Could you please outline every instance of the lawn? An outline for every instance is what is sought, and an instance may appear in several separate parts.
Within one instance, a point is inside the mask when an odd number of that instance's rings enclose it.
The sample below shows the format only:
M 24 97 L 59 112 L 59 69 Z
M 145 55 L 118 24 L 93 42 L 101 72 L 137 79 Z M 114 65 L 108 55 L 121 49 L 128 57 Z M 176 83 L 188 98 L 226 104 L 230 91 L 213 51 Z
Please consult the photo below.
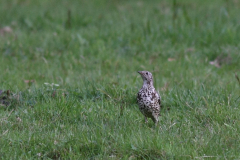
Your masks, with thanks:
M 195 0 L 151 0 L 147 1 L 135 0 L 71 0 L 67 1 L 59 0 L 11 0 L 1 0 L 0 5 L 0 132 L 0 159 L 155 159 L 240 159 L 240 105 L 240 27 L 239 12 L 240 2 L 236 0 L 213 0 L 209 1 Z M 148 124 L 144 124 L 144 117 L 140 112 L 136 103 L 136 95 L 142 84 L 142 80 L 137 71 L 147 70 L 153 73 L 155 87 L 161 95 L 163 104 L 159 124 L 155 127 L 150 118 Z

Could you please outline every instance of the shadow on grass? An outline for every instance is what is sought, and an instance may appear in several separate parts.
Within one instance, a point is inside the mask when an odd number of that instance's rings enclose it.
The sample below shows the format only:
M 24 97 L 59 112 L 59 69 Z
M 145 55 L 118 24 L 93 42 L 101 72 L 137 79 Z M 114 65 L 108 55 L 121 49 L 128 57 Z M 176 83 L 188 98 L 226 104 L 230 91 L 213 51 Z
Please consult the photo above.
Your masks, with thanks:
M 131 156 L 135 157 L 140 160 L 147 159 L 153 159 L 151 160 L 158 159 L 174 159 L 174 157 L 166 153 L 165 151 L 153 149 L 139 149 L 141 150 L 136 150 L 134 151 L 134 155 Z
M 59 150 L 54 150 L 48 153 L 47 154 L 45 157 L 53 159 L 61 159 L 68 158 L 72 159 L 68 156 L 72 154 L 73 157 L 83 157 L 93 159 L 97 156 L 101 154 L 101 146 L 99 144 L 95 143 L 90 143 L 88 144 L 84 144 L 80 145 L 76 148 L 71 151 L 73 153 L 69 153 L 71 149 L 69 148 L 75 148 L 71 146 L 72 147 L 63 148 L 57 149 Z

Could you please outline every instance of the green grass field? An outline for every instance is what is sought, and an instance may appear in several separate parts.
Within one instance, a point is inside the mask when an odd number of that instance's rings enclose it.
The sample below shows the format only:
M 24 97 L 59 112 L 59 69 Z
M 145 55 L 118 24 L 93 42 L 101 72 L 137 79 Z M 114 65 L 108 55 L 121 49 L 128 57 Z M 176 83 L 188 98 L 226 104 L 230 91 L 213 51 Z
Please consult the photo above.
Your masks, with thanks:
M 1 0 L 0 5 L 0 123 L 0 159 L 154 159 L 240 159 L 240 107 L 240 82 L 238 78 L 240 74 L 240 27 L 239 12 L 240 2 L 236 0 L 213 0 L 209 1 L 193 0 L 152 0 L 146 1 L 128 0 L 72 0 L 68 1 L 58 0 L 43 0 L 39 1 L 23 0 Z M 136 71 L 147 70 L 153 73 L 155 87 L 161 94 L 164 106 L 159 117 L 160 122 L 156 128 L 151 120 L 145 125 L 143 116 L 140 112 L 136 103 L 136 95 L 142 84 L 142 79 Z

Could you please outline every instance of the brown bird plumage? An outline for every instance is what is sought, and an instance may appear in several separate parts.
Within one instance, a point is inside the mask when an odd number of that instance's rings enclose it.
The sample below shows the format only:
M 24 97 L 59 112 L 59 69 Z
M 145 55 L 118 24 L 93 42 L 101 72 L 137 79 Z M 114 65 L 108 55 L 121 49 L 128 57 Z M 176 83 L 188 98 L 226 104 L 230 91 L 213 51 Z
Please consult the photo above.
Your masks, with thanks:
M 147 118 L 151 118 L 155 124 L 157 124 L 159 120 L 158 119 L 159 113 L 160 115 L 161 98 L 159 94 L 156 91 L 153 85 L 153 78 L 151 73 L 147 71 L 138 71 L 138 72 L 141 76 L 143 80 L 143 84 L 142 88 L 139 91 L 137 97 L 137 102 L 139 106 L 139 108 L 141 112 L 144 116 L 145 117 L 145 121 L 147 124 Z

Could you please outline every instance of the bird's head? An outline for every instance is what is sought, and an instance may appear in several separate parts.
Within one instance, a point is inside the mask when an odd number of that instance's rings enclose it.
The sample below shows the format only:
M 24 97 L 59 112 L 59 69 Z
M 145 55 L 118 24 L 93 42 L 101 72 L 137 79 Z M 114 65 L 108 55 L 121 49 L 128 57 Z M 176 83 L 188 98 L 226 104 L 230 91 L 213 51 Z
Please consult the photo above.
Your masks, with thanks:
M 152 84 L 153 82 L 153 78 L 151 72 L 147 71 L 138 71 L 138 72 L 141 76 L 145 84 L 147 81 L 147 84 Z

